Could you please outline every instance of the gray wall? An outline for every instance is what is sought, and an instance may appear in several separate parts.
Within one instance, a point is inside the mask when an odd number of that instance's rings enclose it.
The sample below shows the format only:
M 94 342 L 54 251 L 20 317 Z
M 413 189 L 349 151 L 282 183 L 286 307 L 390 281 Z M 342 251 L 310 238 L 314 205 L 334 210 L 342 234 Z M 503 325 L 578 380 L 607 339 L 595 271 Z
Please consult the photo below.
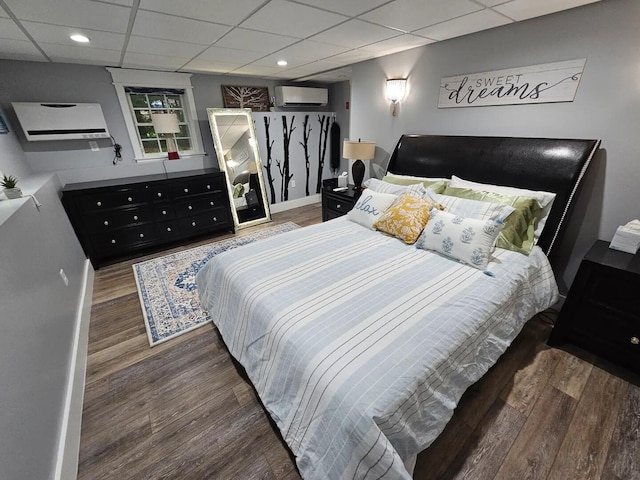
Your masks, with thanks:
M 640 16 L 640 2 L 632 0 L 608 0 L 563 12 L 438 43 L 354 65 L 352 80 L 352 106 L 350 127 L 352 136 L 374 139 L 388 156 L 402 133 L 414 133 L 573 138 L 602 138 L 602 150 L 596 158 L 583 189 L 560 250 L 566 262 L 556 272 L 563 291 L 571 283 L 581 258 L 596 238 L 610 240 L 617 226 L 637 217 L 640 200 L 640 144 L 637 139 L 640 122 L 640 91 L 638 80 L 640 37 L 637 21 Z M 587 62 L 574 103 L 441 109 L 436 108 L 441 77 L 582 58 L 587 57 Z M 409 77 L 409 94 L 402 103 L 397 117 L 392 117 L 384 94 L 385 80 L 392 77 Z
M 350 81 L 344 81 L 330 85 L 329 90 L 329 95 L 330 101 L 329 106 L 329 110 L 336 113 L 336 120 L 340 127 L 341 141 L 350 138 L 350 111 L 347 107 L 347 102 L 350 109 L 351 96 L 351 86 Z M 345 171 L 346 170 L 348 161 L 341 156 L 341 165 L 340 172 Z M 342 153 L 342 143 L 340 146 Z
M 71 357 L 75 323 L 85 258 L 58 197 L 60 185 L 55 175 L 49 175 L 35 195 L 42 204 L 39 212 L 31 200 L 4 200 L 6 209 L 11 201 L 17 210 L 0 226 L 0 331 L 0 406 L 0 475 L 4 480 L 39 479 L 52 478 L 55 464 Z M 8 135 L 0 135 L 0 169 L 25 179 L 30 172 L 13 132 Z M 70 282 L 66 287 L 58 273 L 63 267 Z

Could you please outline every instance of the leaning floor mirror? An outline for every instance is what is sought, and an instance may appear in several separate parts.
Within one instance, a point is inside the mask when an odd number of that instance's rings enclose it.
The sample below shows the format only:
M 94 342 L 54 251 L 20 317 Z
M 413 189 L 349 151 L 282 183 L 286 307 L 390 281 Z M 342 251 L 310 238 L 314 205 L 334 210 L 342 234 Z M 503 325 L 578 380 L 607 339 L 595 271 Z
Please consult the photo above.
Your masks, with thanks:
M 236 228 L 243 228 L 271 221 L 269 205 L 266 195 L 262 170 L 262 165 L 257 144 L 253 120 L 250 109 L 222 109 L 208 108 L 207 112 L 220 169 L 226 173 L 228 191 L 231 202 L 232 212 Z

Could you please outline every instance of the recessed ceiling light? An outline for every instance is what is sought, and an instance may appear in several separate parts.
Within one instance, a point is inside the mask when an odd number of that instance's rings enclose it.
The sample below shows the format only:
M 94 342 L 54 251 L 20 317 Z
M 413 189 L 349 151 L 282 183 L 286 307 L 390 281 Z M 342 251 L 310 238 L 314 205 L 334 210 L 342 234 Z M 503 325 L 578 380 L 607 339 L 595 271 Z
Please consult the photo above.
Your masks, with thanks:
M 289 63 L 285 60 L 279 60 L 278 62 L 277 60 L 277 65 L 280 66 L 285 66 Z
M 80 34 L 74 34 L 69 37 L 73 40 L 73 41 L 81 43 L 86 43 L 90 42 L 90 39 L 84 35 Z

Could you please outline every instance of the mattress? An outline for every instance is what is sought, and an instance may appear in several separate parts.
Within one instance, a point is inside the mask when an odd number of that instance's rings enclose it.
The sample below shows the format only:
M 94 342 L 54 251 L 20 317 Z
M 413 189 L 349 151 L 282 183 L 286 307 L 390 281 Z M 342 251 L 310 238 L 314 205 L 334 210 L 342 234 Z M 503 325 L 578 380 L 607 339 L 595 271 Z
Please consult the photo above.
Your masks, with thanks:
M 209 312 L 231 354 L 242 364 L 265 406 L 292 451 L 304 479 L 411 479 L 404 463 L 429 446 L 447 424 L 463 392 L 476 381 L 498 360 L 529 318 L 556 302 L 558 291 L 550 265 L 541 250 L 535 246 L 530 256 L 497 248 L 485 272 L 367 229 L 343 217 L 236 248 L 215 257 L 198 273 L 196 280 L 202 305 Z

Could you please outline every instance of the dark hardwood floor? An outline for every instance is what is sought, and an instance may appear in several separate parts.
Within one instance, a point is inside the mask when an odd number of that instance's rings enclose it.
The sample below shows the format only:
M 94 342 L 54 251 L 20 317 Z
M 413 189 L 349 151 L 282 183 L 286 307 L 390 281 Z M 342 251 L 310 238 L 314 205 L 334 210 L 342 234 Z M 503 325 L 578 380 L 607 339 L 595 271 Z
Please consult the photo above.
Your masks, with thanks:
M 148 344 L 131 265 L 142 260 L 225 238 L 221 235 L 168 251 L 106 267 L 96 272 L 91 321 L 78 479 L 300 479 L 295 468 L 249 386 L 236 371 L 215 328 L 208 325 L 150 349 Z M 533 319 L 488 374 L 466 392 L 453 418 L 437 441 L 418 457 L 415 479 L 472 479 L 621 480 L 640 479 L 640 392 L 638 378 L 580 351 L 566 351 L 547 347 L 545 342 L 550 330 L 548 315 Z M 302 226 L 319 222 L 322 216 L 319 204 L 273 215 L 275 223 L 292 221 Z M 262 226 L 238 232 L 241 236 Z

